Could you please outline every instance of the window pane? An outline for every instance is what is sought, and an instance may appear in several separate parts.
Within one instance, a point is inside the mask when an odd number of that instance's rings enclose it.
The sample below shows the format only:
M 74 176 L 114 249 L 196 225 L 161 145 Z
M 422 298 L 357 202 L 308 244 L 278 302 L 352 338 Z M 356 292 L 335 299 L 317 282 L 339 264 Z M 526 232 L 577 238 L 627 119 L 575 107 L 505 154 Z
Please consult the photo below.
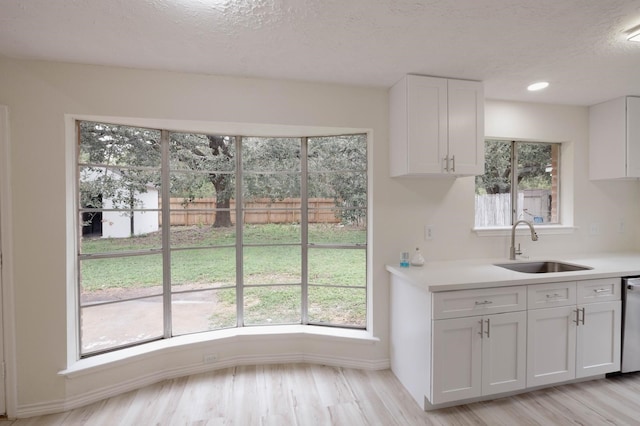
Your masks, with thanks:
M 326 173 L 309 173 L 308 191 L 310 199 L 325 199 L 332 200 L 336 207 L 346 208 L 359 207 L 363 208 L 367 206 L 367 176 L 365 172 L 330 172 Z
M 253 285 L 272 284 L 299 284 L 301 281 L 301 246 L 266 246 L 264 247 L 246 247 L 243 249 L 244 253 L 244 283 Z
M 365 134 L 348 135 L 314 138 L 308 138 L 308 167 L 309 171 L 367 171 L 367 143 Z
M 518 199 L 517 220 L 523 219 L 537 223 L 558 223 L 558 214 L 557 210 L 558 202 L 558 155 L 559 151 L 558 144 L 534 143 L 517 143 L 518 155 Z
M 174 293 L 172 296 L 172 319 L 173 335 L 179 335 L 233 327 L 237 326 L 236 313 L 236 292 L 234 288 L 212 290 L 181 293 Z
M 214 172 L 227 172 L 235 170 L 235 138 L 231 136 L 219 135 L 211 135 L 180 133 L 170 133 L 170 145 L 169 149 L 170 165 L 171 170 L 199 171 Z
M 95 292 L 103 292 L 118 293 L 118 299 L 126 299 L 139 296 L 141 291 L 154 291 L 159 295 L 162 290 L 162 255 L 158 254 L 148 255 L 132 256 L 102 259 L 86 259 L 80 261 L 81 294 Z
M 366 286 L 366 250 L 362 249 L 330 249 L 310 248 L 308 254 L 308 278 L 309 284 L 327 284 L 347 286 Z
M 300 171 L 300 162 L 301 142 L 299 138 L 269 138 L 247 137 L 242 139 L 242 167 L 244 171 L 249 172 L 292 171 Z
M 160 249 L 162 245 L 160 232 L 156 232 L 137 236 L 113 238 L 101 236 L 102 230 L 100 233 L 94 234 L 89 233 L 83 236 L 80 242 L 79 250 L 81 254 L 89 254 L 112 253 L 127 251 L 145 251 L 154 249 L 156 250 Z M 101 220 L 103 213 L 99 213 L 91 219 L 95 222 Z M 83 219 L 88 213 L 83 213 Z M 145 212 L 149 215 L 152 212 Z
M 270 223 L 260 224 L 248 223 L 243 226 L 243 236 L 245 244 L 261 244 L 300 243 L 301 239 L 301 226 L 297 223 L 286 223 L 285 218 L 290 217 L 299 216 L 299 212 L 285 211 L 265 211 L 261 212 L 245 212 L 245 223 L 250 222 L 259 222 L 261 220 L 269 220 L 273 222 L 285 222 L 283 223 Z
M 236 268 L 235 247 L 227 248 L 181 250 L 171 251 L 171 279 L 173 291 L 180 291 L 228 286 L 234 286 L 236 282 Z
M 366 227 L 362 226 L 318 223 L 310 223 L 308 230 L 309 242 L 313 244 L 331 244 L 352 245 L 359 244 L 364 245 L 367 241 L 367 234 Z M 309 212 L 310 217 L 315 216 L 315 212 Z
M 327 224 L 329 227 L 333 226 L 338 230 L 358 229 L 363 231 L 366 239 L 366 231 L 367 209 L 363 208 L 337 208 L 310 208 L 308 212 L 308 220 L 311 227 L 318 226 L 320 230 L 327 230 Z M 326 235 L 322 235 L 318 232 L 310 228 L 309 233 L 310 233 L 309 242 L 317 242 L 318 237 L 322 241 L 328 241 L 332 238 L 331 231 Z M 309 205 L 321 205 L 325 204 L 324 202 L 316 203 L 310 201 Z
M 201 247 L 224 246 L 235 245 L 235 227 L 230 227 L 216 228 L 209 224 L 184 226 L 186 225 L 172 225 L 170 231 L 170 242 L 171 248 Z M 189 220 L 193 220 L 196 216 L 189 214 Z M 203 215 L 209 213 L 216 214 L 220 212 L 202 212 Z M 176 221 L 181 224 L 181 219 L 176 220 L 172 218 L 172 222 Z
M 78 159 L 79 163 L 90 164 L 98 164 L 126 166 L 160 167 L 161 161 L 160 138 L 160 131 L 156 130 L 109 124 L 81 121 L 79 125 L 80 146 Z
M 146 298 L 103 305 L 87 306 L 80 309 L 81 321 L 81 353 L 85 354 L 105 350 L 138 342 L 163 337 L 163 309 L 162 296 Z
M 244 325 L 290 324 L 294 323 L 298 324 L 301 323 L 301 286 L 264 286 L 260 287 L 244 288 Z
M 511 195 L 511 141 L 497 141 L 487 140 L 485 144 L 485 171 L 484 175 L 476 177 L 476 186 L 475 209 L 476 213 L 475 226 L 479 227 L 502 226 L 508 226 L 512 224 Z
M 81 167 L 79 181 L 82 234 L 108 238 L 122 238 L 134 235 L 145 235 L 159 231 L 159 184 L 160 176 L 159 172 L 150 170 L 98 168 L 96 167 Z
M 300 173 L 273 172 L 275 173 L 245 173 L 243 176 L 243 197 L 245 202 L 245 206 L 257 203 L 262 204 L 274 203 L 285 200 L 292 201 L 291 199 L 300 199 L 301 195 L 300 190 Z
M 366 328 L 366 290 L 363 288 L 342 288 L 309 286 L 308 294 L 309 304 L 309 323 L 322 324 L 342 325 L 362 328 Z
M 175 171 L 170 173 L 170 195 L 172 200 L 177 199 L 181 201 L 182 205 L 178 207 L 174 201 L 171 208 L 188 208 L 195 209 L 199 207 L 201 203 L 210 203 L 212 208 L 229 208 L 228 201 L 234 202 L 235 194 L 235 178 L 233 173 L 226 172 L 210 173 L 183 171 Z M 226 202 L 227 204 L 221 205 Z

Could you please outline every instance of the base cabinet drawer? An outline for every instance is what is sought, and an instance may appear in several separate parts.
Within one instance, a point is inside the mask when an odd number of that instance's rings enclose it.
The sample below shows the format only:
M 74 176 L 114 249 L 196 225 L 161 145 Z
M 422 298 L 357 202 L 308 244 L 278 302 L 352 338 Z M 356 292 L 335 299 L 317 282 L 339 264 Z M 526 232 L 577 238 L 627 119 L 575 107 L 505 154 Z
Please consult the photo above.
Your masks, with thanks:
M 526 310 L 526 286 L 510 286 L 475 290 L 465 290 L 434 293 L 433 302 L 433 319 L 441 319 L 483 315 L 501 312 L 512 312 Z
M 607 279 L 602 279 L 578 281 L 577 286 L 577 304 L 610 301 L 621 300 L 621 278 L 605 278 Z
M 576 281 L 567 282 L 540 284 L 527 286 L 527 303 L 528 309 L 548 308 L 558 306 L 568 306 L 576 304 Z

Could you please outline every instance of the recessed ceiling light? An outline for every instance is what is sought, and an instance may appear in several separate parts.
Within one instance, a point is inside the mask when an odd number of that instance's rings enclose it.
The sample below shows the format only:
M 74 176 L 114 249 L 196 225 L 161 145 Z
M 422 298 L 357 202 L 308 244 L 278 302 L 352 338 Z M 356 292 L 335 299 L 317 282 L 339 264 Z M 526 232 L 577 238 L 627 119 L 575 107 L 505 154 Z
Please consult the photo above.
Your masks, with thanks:
M 544 89 L 549 86 L 549 83 L 544 81 L 540 82 L 538 82 L 531 84 L 527 87 L 527 90 L 532 91 L 536 91 Z
M 626 39 L 629 41 L 631 41 L 640 42 L 640 32 L 638 32 L 636 33 L 631 35 Z

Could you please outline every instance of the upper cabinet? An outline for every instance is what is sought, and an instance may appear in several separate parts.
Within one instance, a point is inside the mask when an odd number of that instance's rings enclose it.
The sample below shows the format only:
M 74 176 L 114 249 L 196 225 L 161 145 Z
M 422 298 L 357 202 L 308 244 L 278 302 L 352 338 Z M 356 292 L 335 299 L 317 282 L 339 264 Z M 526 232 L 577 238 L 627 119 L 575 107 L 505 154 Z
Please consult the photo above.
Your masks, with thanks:
M 590 179 L 596 180 L 603 179 L 640 178 L 640 97 L 623 97 L 595 105 L 590 107 L 590 124 L 589 165 Z
M 446 175 L 453 176 L 476 175 L 484 174 L 484 105 L 483 86 L 481 82 L 446 79 L 414 75 L 408 75 L 390 89 L 390 168 L 391 176 Z

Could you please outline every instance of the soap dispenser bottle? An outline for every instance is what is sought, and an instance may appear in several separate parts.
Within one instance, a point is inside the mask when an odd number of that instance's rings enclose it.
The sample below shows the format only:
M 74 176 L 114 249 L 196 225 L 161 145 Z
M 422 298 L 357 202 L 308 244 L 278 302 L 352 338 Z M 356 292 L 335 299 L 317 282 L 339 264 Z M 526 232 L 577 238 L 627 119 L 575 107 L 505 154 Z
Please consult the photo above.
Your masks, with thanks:
M 419 248 L 416 248 L 415 252 L 411 260 L 411 265 L 414 266 L 423 266 L 425 262 L 425 260 L 420 251 Z

